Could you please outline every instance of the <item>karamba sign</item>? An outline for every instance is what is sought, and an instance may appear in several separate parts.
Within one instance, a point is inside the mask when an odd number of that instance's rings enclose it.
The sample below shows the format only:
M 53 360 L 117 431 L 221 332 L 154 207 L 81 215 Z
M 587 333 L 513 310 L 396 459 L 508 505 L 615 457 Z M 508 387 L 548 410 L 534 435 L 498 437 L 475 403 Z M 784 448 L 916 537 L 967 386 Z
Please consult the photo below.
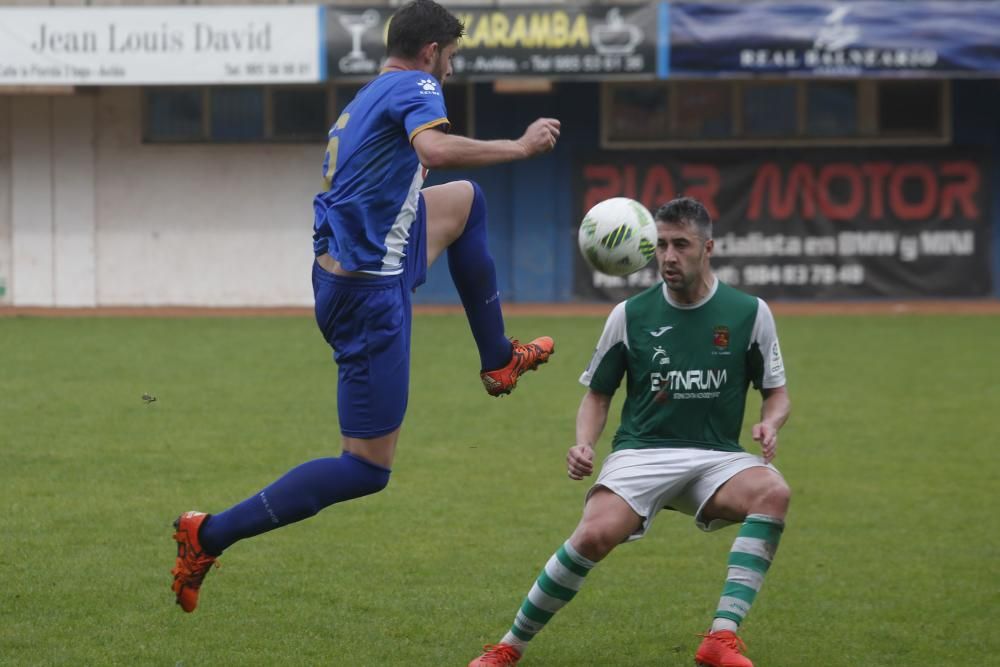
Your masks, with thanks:
M 466 34 L 462 41 L 462 47 L 466 49 L 491 48 L 544 48 L 553 49 L 576 48 L 590 48 L 591 36 L 587 14 L 572 14 L 564 9 L 550 11 L 511 13 L 500 11 L 490 11 L 475 13 L 468 11 L 459 12 L 457 16 L 466 27 Z
M 551 5 L 488 7 L 449 6 L 449 10 L 463 22 L 466 32 L 453 63 L 455 77 L 463 77 L 544 76 L 548 78 L 600 78 L 604 75 L 624 74 L 655 78 L 657 53 L 667 48 L 660 40 L 660 5 L 653 3 L 645 5 L 597 5 L 593 6 Z M 385 50 L 385 42 L 391 10 L 387 8 L 359 8 L 326 6 L 326 46 L 328 69 L 332 76 L 370 76 L 377 72 Z
M 583 161 L 577 173 L 578 218 L 595 203 L 610 196 L 627 196 L 638 200 L 652 210 L 677 196 L 692 196 L 703 202 L 715 221 L 715 262 L 723 279 L 763 296 L 841 298 L 951 296 L 985 296 L 991 292 L 990 265 L 992 226 L 985 184 L 990 182 L 987 162 L 981 156 L 947 149 L 897 150 L 874 153 L 863 151 L 807 151 L 789 154 L 764 153 L 751 160 L 741 153 L 719 154 L 711 162 L 698 155 L 672 155 L 664 161 L 640 154 L 609 153 Z M 593 297 L 594 288 L 614 299 L 656 279 L 651 270 L 616 283 L 580 269 L 577 284 L 581 296 Z

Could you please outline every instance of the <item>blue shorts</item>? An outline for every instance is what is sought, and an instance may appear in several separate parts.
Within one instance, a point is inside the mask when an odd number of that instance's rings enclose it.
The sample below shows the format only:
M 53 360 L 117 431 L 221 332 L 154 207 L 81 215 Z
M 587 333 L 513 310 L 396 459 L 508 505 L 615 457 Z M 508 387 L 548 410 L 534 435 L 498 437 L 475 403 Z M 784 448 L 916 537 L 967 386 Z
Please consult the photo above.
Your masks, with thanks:
M 333 357 L 338 366 L 338 384 L 337 401 L 340 429 L 343 435 L 358 438 L 376 438 L 400 428 L 407 406 L 412 315 L 411 292 L 425 281 L 427 266 L 426 239 L 426 213 L 422 196 L 420 196 L 415 220 L 411 226 L 403 273 L 392 276 L 361 278 L 333 275 L 314 263 L 312 273 L 316 321 L 324 337 L 333 349 Z

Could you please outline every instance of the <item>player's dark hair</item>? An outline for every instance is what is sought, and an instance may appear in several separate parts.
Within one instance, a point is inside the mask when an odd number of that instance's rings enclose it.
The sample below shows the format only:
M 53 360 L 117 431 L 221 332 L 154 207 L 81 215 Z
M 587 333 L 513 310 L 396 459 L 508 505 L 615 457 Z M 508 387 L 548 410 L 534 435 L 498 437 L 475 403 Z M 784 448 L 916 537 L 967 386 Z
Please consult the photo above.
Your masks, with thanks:
M 463 23 L 446 9 L 433 0 L 411 0 L 396 11 L 390 20 L 387 38 L 387 52 L 389 56 L 411 59 L 416 57 L 425 45 L 436 42 L 442 48 L 456 41 L 463 36 L 465 29 Z
M 689 197 L 681 197 L 673 200 L 661 206 L 655 213 L 655 220 L 673 224 L 693 224 L 697 229 L 699 234 L 704 240 L 712 239 L 712 220 L 706 208 L 696 199 Z

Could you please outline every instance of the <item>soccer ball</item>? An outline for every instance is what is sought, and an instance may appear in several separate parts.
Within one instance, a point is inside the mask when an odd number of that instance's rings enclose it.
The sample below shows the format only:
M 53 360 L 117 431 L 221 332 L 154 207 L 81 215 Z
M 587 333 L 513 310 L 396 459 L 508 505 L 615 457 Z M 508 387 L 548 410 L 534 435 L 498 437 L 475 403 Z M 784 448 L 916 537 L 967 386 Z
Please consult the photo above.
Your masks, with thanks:
M 624 276 L 633 273 L 646 266 L 654 254 L 657 237 L 656 227 L 652 215 L 640 202 L 624 197 L 617 197 L 598 202 L 585 216 L 578 232 L 578 242 L 581 253 L 592 268 L 607 275 Z

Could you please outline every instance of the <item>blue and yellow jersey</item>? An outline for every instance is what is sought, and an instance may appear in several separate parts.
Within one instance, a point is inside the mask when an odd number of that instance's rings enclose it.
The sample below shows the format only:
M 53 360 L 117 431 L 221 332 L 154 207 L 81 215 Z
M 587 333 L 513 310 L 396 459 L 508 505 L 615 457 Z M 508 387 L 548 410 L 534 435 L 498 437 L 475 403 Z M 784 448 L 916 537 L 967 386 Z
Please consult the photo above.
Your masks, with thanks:
M 318 255 L 328 252 L 346 269 L 379 275 L 401 274 L 411 225 L 416 215 L 418 194 L 427 175 L 410 143 L 416 134 L 429 128 L 450 129 L 440 84 L 433 76 L 422 71 L 386 71 L 362 88 L 330 129 L 328 147 L 323 163 L 323 173 L 328 189 L 314 198 L 314 252 Z

